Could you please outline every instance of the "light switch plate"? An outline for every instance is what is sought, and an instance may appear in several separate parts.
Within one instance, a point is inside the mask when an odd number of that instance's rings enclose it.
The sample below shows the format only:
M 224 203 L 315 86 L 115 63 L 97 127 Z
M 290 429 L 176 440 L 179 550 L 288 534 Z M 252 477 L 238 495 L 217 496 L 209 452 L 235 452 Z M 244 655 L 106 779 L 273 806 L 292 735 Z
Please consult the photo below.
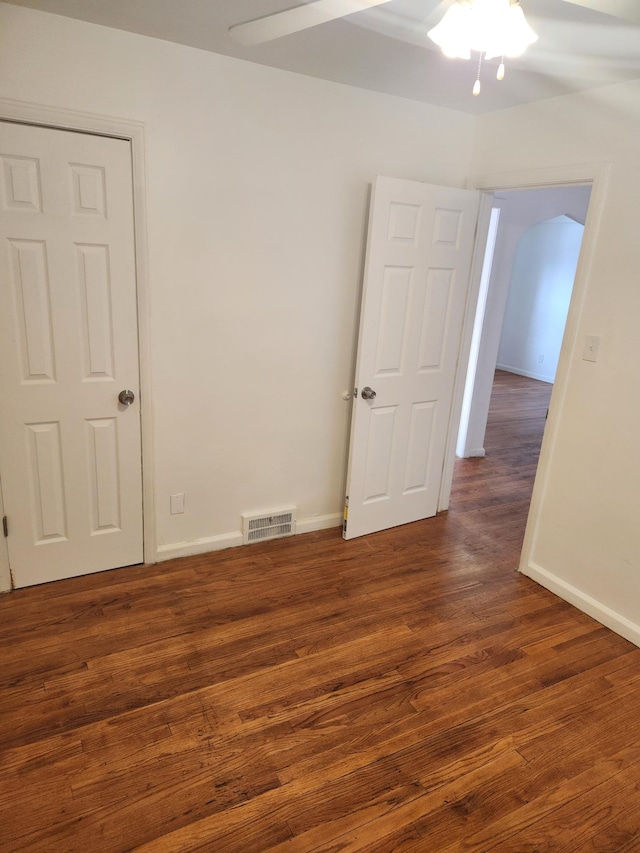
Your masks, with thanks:
M 184 493 L 178 493 L 170 496 L 170 512 L 173 516 L 175 514 L 180 514 L 184 513 Z

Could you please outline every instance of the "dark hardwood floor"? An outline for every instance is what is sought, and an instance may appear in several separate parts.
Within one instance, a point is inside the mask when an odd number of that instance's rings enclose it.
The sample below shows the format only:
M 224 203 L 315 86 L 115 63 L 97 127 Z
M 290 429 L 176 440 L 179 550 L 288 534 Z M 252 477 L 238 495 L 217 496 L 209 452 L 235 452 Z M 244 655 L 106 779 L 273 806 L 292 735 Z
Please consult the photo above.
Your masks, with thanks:
M 550 387 L 498 374 L 485 459 L 459 461 L 451 511 L 433 519 L 344 543 L 337 529 L 148 567 L 125 569 L 14 592 L 0 598 L 0 850 L 57 853 L 112 853 L 134 850 L 156 853 L 276 851 L 280 853 L 452 853 L 463 850 L 526 853 L 640 850 L 640 650 L 515 572 Z

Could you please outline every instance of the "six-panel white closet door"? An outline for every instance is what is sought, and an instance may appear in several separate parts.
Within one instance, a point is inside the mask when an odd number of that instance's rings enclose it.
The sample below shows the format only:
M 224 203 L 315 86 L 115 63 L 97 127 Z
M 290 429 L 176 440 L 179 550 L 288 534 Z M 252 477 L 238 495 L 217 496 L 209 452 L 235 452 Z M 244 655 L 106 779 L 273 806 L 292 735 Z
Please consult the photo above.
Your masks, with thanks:
M 128 141 L 0 121 L 0 475 L 9 530 L 8 547 L 14 586 L 24 586 L 142 562 L 143 558 L 140 410 L 131 154 Z M 118 400 L 123 390 L 132 390 L 135 399 L 128 405 Z

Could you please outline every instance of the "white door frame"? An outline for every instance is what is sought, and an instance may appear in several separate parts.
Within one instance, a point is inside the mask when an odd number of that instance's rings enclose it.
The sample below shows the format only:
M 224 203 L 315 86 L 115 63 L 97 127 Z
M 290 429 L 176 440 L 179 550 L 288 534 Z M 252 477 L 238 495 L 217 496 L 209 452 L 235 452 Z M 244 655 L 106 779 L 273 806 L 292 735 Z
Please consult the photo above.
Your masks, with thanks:
M 143 502 L 143 538 L 145 563 L 153 563 L 156 559 L 155 498 L 153 455 L 153 411 L 152 407 L 150 326 L 145 165 L 145 127 L 141 123 L 88 113 L 65 110 L 14 100 L 0 98 L 0 120 L 86 133 L 123 139 L 130 143 L 132 165 L 134 216 L 134 229 L 138 316 L 138 342 L 140 377 Z M 8 568 L 8 552 L 5 542 L 0 549 L 0 590 L 7 588 L 5 576 Z
M 584 232 L 549 411 L 540 454 L 518 570 L 527 575 L 538 533 L 541 507 L 546 493 L 553 455 L 555 451 L 561 418 L 565 402 L 572 356 L 578 344 L 578 331 L 592 266 L 598 230 L 603 216 L 605 196 L 611 167 L 610 163 L 590 163 L 515 172 L 499 173 L 469 177 L 467 187 L 487 192 L 591 184 L 592 188 Z M 475 303 L 465 319 L 465 339 L 471 336 L 475 312 Z M 483 249 L 481 242 L 476 249 L 481 253 Z

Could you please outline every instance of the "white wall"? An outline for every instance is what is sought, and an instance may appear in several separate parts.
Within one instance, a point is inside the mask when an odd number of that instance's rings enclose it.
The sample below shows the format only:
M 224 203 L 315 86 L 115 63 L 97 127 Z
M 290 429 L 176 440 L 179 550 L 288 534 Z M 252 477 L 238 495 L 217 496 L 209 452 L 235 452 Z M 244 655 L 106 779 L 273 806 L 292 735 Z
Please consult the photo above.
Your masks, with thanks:
M 494 199 L 494 205 L 500 208 L 500 217 L 485 313 L 469 410 L 469 417 L 464 444 L 460 444 L 458 452 L 462 456 L 484 456 L 484 440 L 500 340 L 511 281 L 515 255 L 518 244 L 526 230 L 536 224 L 562 214 L 567 214 L 579 222 L 585 223 L 591 192 L 591 185 L 565 187 L 550 187 L 499 192 Z
M 563 394 L 554 401 L 543 449 L 545 475 L 536 481 L 531 518 L 525 543 L 525 571 L 640 644 L 640 537 L 638 533 L 640 466 L 640 361 L 638 357 L 638 319 L 640 315 L 640 289 L 637 272 L 640 267 L 640 160 L 637 141 L 640 136 L 640 81 L 546 101 L 484 116 L 477 123 L 472 173 L 480 175 L 566 167 L 592 163 L 611 164 L 601 219 L 595 224 L 591 215 L 585 235 L 596 232 L 590 264 L 578 272 L 586 278 L 583 307 L 577 316 L 577 336 L 560 368 L 566 380 Z M 596 364 L 581 359 L 587 334 L 601 335 L 600 359 Z
M 521 237 L 516 250 L 497 360 L 498 368 L 549 383 L 554 383 L 584 229 L 584 226 L 563 215 L 532 226 Z
M 142 121 L 147 130 L 148 222 L 158 539 L 162 557 L 218 546 L 239 530 L 241 512 L 295 504 L 304 529 L 338 522 L 344 494 L 349 407 L 340 394 L 351 385 L 369 186 L 377 174 L 462 186 L 469 169 L 473 119 L 458 113 L 267 68 L 173 44 L 3 4 L 0 8 L 0 97 Z M 186 514 L 169 515 L 169 494 L 186 493 Z

